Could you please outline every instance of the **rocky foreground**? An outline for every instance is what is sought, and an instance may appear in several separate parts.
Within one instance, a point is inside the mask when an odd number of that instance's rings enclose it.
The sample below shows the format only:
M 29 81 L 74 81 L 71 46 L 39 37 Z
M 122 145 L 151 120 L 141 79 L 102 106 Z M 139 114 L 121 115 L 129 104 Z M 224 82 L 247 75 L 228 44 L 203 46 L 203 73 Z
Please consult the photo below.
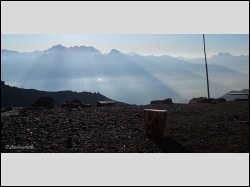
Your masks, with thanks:
M 42 107 L 25 107 L 1 108 L 1 152 L 13 152 L 53 153 L 57 152 L 62 153 L 66 152 L 95 153 L 158 153 L 162 152 L 167 153 L 235 153 L 249 153 L 249 101 L 229 101 L 231 102 L 211 103 L 177 104 L 170 104 L 132 105 L 103 107 L 81 108 L 56 108 L 50 109 Z M 167 138 L 159 138 L 155 139 L 149 138 L 145 135 L 144 121 L 144 109 L 168 110 L 168 123 L 170 130 Z

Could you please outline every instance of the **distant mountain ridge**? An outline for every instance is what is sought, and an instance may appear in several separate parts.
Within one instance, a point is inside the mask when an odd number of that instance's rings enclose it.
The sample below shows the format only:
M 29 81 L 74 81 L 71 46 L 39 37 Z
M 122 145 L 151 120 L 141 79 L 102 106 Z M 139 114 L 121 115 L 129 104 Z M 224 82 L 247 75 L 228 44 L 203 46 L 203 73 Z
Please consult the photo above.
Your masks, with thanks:
M 92 56 L 96 54 L 102 54 L 100 51 L 91 46 L 90 47 L 82 46 L 66 47 L 65 47 L 60 44 L 56 45 L 55 45 L 48 49 L 43 51 L 25 52 L 20 53 L 22 52 L 8 50 L 4 49 L 1 50 L 1 59 L 6 59 L 10 57 L 14 57 L 29 58 L 35 59 L 42 55 L 46 53 L 57 52 L 64 52 L 66 51 L 72 54 L 73 55 L 81 57 L 84 56 Z
M 219 58 L 223 58 L 227 57 L 225 58 L 231 57 L 235 58 L 242 57 L 247 59 L 248 57 L 249 59 L 249 55 L 245 55 L 235 56 L 227 52 L 224 53 L 222 52 L 218 53 L 217 55 L 213 55 L 212 57 L 206 59 L 211 60 L 212 60 L 219 57 Z M 203 64 L 203 60 L 205 63 L 205 57 L 203 58 L 195 58 L 191 59 L 185 58 L 181 56 L 177 57 L 175 57 L 175 58 L 189 62 L 200 62 L 201 64 L 201 60 Z
M 239 71 L 245 74 L 248 74 L 249 76 L 249 55 L 246 55 L 234 56 L 229 53 L 222 53 L 222 52 L 217 55 L 213 55 L 211 58 L 207 58 L 207 61 L 208 65 L 220 65 L 234 70 Z M 205 64 L 205 58 L 188 59 L 181 57 L 177 57 L 177 59 L 178 59 L 193 63 Z
M 51 92 L 41 91 L 33 89 L 25 89 L 21 88 L 13 87 L 7 85 L 6 86 L 4 81 L 1 81 L 1 107 L 18 107 L 22 106 L 24 107 L 31 106 L 35 101 L 37 99 L 40 97 L 46 97 L 48 96 L 54 98 L 56 107 L 60 107 L 61 105 L 67 101 L 70 101 L 76 99 L 81 101 L 86 104 L 91 104 L 92 106 L 96 106 L 96 101 L 101 101 L 112 100 L 99 93 L 84 92 L 76 93 L 78 92 L 69 91 L 65 91 Z M 119 106 L 127 104 L 125 103 L 124 103 L 116 101 L 116 106 Z

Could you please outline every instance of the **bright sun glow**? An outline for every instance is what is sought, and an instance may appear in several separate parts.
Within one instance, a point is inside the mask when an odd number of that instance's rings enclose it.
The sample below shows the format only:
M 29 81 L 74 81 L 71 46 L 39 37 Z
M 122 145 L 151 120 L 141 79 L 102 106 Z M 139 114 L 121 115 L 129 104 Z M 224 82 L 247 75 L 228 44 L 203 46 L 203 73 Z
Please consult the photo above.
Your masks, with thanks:
M 103 81 L 104 80 L 100 78 L 96 79 L 99 81 Z

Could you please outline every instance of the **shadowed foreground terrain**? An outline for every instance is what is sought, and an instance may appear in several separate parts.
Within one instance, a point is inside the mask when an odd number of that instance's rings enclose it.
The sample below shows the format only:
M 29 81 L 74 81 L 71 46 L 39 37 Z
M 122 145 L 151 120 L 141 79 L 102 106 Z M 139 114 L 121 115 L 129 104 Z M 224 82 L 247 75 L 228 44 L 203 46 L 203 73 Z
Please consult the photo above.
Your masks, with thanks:
M 139 105 L 129 105 L 109 107 L 75 108 L 56 108 L 52 109 L 27 107 L 15 107 L 11 109 L 1 108 L 1 152 L 57 152 L 61 153 L 66 152 L 115 153 L 119 152 L 140 153 L 156 153 L 160 152 L 173 153 L 184 153 L 188 152 L 199 153 L 214 153 L 218 152 L 223 153 L 249 153 L 249 101 L 229 101 L 220 103 L 170 104 Z M 156 109 L 168 111 L 168 123 L 170 130 L 168 138 L 150 139 L 145 135 L 143 122 L 144 116 L 143 109 Z M 21 146 L 27 146 L 22 148 Z

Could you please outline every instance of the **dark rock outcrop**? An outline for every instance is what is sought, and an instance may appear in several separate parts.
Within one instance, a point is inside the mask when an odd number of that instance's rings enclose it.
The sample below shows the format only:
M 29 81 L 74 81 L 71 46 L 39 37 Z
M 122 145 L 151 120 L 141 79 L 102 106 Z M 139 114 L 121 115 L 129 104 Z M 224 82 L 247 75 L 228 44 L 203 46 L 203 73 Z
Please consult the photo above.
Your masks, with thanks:
M 173 103 L 171 98 L 167 98 L 169 99 L 159 100 L 154 100 L 149 103 L 152 104 L 160 104 L 158 103 L 167 104 L 172 104 Z
M 194 103 L 198 103 L 203 100 L 206 100 L 208 98 L 204 97 L 200 97 L 198 98 L 194 98 L 189 101 L 189 104 Z
M 216 99 L 212 98 L 207 99 L 209 98 L 204 97 L 200 97 L 198 98 L 194 98 L 190 100 L 189 104 L 194 103 L 213 103 L 214 104 L 220 102 L 224 102 L 227 100 L 223 98 Z
M 32 107 L 41 107 L 54 108 L 55 102 L 53 98 L 51 97 L 41 97 L 37 99 L 33 105 L 32 103 Z

